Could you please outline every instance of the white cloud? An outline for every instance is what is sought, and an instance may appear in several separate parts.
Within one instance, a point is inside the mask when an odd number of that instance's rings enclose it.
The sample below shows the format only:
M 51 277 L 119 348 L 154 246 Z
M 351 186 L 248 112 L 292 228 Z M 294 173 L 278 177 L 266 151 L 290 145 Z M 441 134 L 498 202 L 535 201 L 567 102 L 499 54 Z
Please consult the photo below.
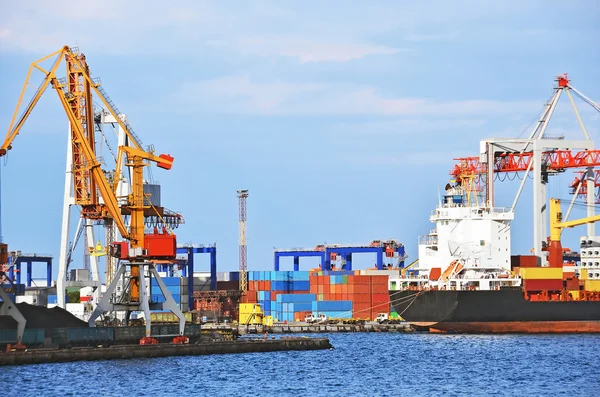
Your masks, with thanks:
M 283 38 L 275 36 L 276 37 L 244 38 L 240 39 L 235 45 L 239 52 L 254 55 L 265 56 L 276 54 L 283 56 L 298 58 L 301 63 L 328 61 L 347 61 L 362 58 L 368 55 L 389 55 L 398 53 L 407 50 L 380 45 L 356 42 L 330 41 L 309 40 L 299 37 L 287 37 Z
M 349 160 L 346 157 L 344 161 L 350 161 L 355 165 L 368 166 L 375 166 L 390 167 L 412 165 L 410 166 L 446 165 L 451 164 L 454 158 L 462 157 L 465 153 L 442 151 L 430 151 L 426 152 L 404 152 L 400 155 L 355 155 Z
M 540 107 L 540 101 L 498 101 L 481 99 L 446 101 L 438 101 L 425 98 L 404 98 L 384 97 L 374 87 L 351 84 L 328 84 L 273 82 L 259 82 L 251 81 L 248 76 L 231 76 L 205 81 L 187 83 L 170 96 L 181 108 L 190 111 L 206 111 L 218 113 L 233 113 L 267 115 L 306 114 L 321 114 L 384 115 L 388 116 L 401 115 L 430 115 L 441 116 L 492 115 L 509 114 L 517 112 L 532 112 Z
M 462 128 L 467 129 L 478 128 L 484 126 L 486 121 L 482 119 L 455 119 L 446 117 L 439 119 L 427 117 L 428 118 L 414 118 L 402 119 L 382 120 L 360 123 L 347 123 L 335 125 L 334 129 L 342 133 L 352 133 L 362 135 L 409 135 L 435 131 L 454 130 Z
M 385 55 L 396 54 L 400 49 L 374 40 L 383 37 L 412 42 L 427 40 L 447 40 L 456 38 L 464 27 L 460 24 L 492 16 L 496 18 L 518 12 L 526 12 L 536 7 L 536 2 L 503 2 L 499 4 L 482 4 L 476 1 L 465 1 L 461 5 L 440 1 L 425 6 L 419 3 L 360 4 L 326 4 L 306 2 L 292 5 L 271 1 L 240 3 L 230 6 L 223 2 L 182 0 L 175 6 L 167 6 L 163 1 L 153 0 L 94 0 L 75 5 L 69 0 L 30 0 L 6 5 L 0 15 L 0 50 L 4 51 L 45 53 L 66 44 L 78 43 L 84 50 L 122 55 L 143 53 L 168 54 L 188 49 L 200 53 L 198 49 L 216 42 L 229 43 L 232 50 L 252 54 L 293 56 L 304 62 L 331 61 L 347 61 L 373 54 Z M 246 48 L 241 44 L 250 40 L 250 46 Z M 536 27 L 526 26 L 530 30 Z
M 405 38 L 408 41 L 421 41 L 444 40 L 450 40 L 455 39 L 459 37 L 458 31 L 450 31 L 452 32 L 440 33 L 430 33 L 426 34 L 412 33 L 407 34 Z

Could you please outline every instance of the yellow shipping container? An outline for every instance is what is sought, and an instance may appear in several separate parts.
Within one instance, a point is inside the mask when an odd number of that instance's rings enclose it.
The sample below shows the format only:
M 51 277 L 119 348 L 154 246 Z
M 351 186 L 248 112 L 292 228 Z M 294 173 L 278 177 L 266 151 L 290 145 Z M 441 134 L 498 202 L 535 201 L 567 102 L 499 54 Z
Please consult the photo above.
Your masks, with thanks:
M 242 314 L 248 314 L 257 313 L 261 312 L 261 308 L 260 304 L 254 303 L 240 303 L 239 306 L 239 313 Z
M 560 268 L 541 267 L 529 268 L 523 268 L 521 267 L 519 271 L 520 272 L 520 276 L 524 279 L 538 280 L 543 279 L 563 279 L 563 271 L 562 267 Z
M 582 280 L 586 280 L 588 277 L 588 269 L 581 269 L 581 273 L 580 278 Z
M 263 315 L 260 304 L 252 303 L 240 303 L 239 308 L 239 323 L 241 324 L 262 325 L 263 321 Z
M 590 291 L 600 291 L 600 280 L 586 280 L 585 283 L 585 290 Z

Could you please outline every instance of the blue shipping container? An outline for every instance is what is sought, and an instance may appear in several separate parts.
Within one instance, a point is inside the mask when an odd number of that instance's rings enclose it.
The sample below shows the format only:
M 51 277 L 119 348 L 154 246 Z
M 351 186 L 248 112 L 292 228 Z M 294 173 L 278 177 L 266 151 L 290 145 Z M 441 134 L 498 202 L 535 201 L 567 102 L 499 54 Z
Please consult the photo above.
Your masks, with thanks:
M 313 312 L 313 315 L 316 316 L 319 314 L 325 314 L 327 317 L 327 319 L 343 319 L 352 318 L 352 312 L 350 311 L 320 311 L 316 312 Z
M 276 298 L 277 303 L 278 302 L 312 302 L 316 300 L 316 294 L 278 294 Z
M 291 286 L 291 291 L 310 291 L 310 281 L 294 281 Z
M 352 311 L 352 301 L 312 301 L 312 312 L 333 311 Z

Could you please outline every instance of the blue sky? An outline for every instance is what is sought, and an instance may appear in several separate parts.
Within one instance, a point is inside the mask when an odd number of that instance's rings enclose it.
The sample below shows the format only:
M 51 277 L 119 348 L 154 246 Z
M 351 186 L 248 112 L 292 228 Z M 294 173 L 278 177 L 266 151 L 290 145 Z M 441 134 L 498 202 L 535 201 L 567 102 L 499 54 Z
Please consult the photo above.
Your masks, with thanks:
M 172 171 L 154 170 L 154 175 L 162 185 L 163 205 L 183 213 L 187 223 L 176 231 L 180 243 L 217 243 L 220 270 L 237 269 L 237 189 L 248 189 L 248 250 L 250 270 L 271 269 L 274 247 L 312 246 L 322 243 L 359 243 L 394 237 L 405 244 L 410 258 L 416 259 L 417 237 L 432 228 L 428 216 L 457 156 L 477 155 L 480 140 L 489 137 L 515 137 L 524 132 L 551 94 L 555 75 L 568 71 L 575 87 L 597 101 L 600 96 L 598 40 L 600 36 L 599 4 L 593 1 L 460 1 L 302 2 L 301 6 L 282 2 L 179 1 L 175 7 L 159 1 L 106 1 L 81 4 L 61 1 L 4 2 L 0 7 L 0 123 L 7 128 L 30 62 L 67 45 L 78 45 L 87 58 L 93 75 L 101 77 L 105 90 L 129 119 L 141 140 L 176 158 Z M 6 166 L 2 166 L 2 218 L 4 239 L 15 250 L 58 254 L 67 133 L 66 117 L 55 95 L 49 90 L 15 141 Z M 526 190 L 513 225 L 513 253 L 528 253 L 532 243 L 530 199 Z M 564 99 L 547 133 L 557 135 L 579 134 L 568 102 Z M 567 183 L 574 177 L 571 172 L 553 179 L 549 192 L 568 199 Z M 498 188 L 498 205 L 510 205 L 518 184 L 504 181 Z M 589 131 L 596 140 L 600 133 L 598 114 L 579 106 Z M 577 233 L 564 235 L 574 247 Z M 372 264 L 374 258 L 365 257 L 362 265 Z

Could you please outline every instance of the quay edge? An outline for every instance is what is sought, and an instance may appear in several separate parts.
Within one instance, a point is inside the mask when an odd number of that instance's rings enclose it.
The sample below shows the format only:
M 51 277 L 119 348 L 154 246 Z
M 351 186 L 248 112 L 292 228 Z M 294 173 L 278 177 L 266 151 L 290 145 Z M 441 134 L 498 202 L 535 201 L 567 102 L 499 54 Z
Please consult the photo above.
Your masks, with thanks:
M 147 358 L 177 356 L 223 354 L 304 350 L 325 350 L 333 347 L 328 338 L 284 338 L 273 340 L 257 340 L 221 342 L 201 344 L 178 345 L 172 344 L 139 346 L 141 345 L 126 345 L 107 347 L 60 349 L 33 349 L 22 352 L 0 353 L 0 365 L 16 365 L 84 361 L 119 359 Z

